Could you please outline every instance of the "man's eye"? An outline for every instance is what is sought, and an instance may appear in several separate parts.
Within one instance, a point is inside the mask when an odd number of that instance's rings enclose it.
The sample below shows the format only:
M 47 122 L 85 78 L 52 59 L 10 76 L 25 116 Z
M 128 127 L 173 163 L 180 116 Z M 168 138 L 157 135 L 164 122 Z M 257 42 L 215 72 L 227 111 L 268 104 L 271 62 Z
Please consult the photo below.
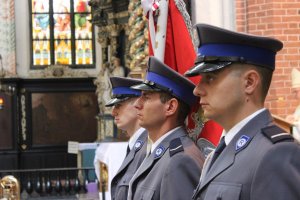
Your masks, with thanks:
M 144 95 L 143 98 L 145 100 L 149 99 L 149 96 L 148 95 Z
M 210 76 L 208 77 L 208 81 L 213 81 L 215 78 L 216 77 Z
M 149 99 L 149 94 L 145 93 L 143 94 L 142 95 L 143 99 Z
M 206 75 L 208 76 L 203 77 L 203 81 L 206 83 L 208 83 L 212 82 L 215 78 L 215 77 L 211 75 Z
M 120 102 L 116 104 L 115 107 L 116 108 L 120 108 L 123 104 L 123 102 Z

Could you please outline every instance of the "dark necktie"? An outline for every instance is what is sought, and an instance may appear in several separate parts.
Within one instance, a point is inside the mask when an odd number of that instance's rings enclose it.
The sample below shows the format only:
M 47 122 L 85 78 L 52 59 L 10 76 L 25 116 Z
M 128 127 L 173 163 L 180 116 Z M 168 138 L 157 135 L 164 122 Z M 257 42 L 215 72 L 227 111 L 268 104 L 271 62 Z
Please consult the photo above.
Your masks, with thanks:
M 126 157 L 129 153 L 130 151 L 129 145 L 127 145 Z
M 211 161 L 209 169 L 210 169 L 213 164 L 221 153 L 226 146 L 225 139 L 225 137 L 223 136 L 220 141 L 218 145 L 215 150 L 214 154 Z

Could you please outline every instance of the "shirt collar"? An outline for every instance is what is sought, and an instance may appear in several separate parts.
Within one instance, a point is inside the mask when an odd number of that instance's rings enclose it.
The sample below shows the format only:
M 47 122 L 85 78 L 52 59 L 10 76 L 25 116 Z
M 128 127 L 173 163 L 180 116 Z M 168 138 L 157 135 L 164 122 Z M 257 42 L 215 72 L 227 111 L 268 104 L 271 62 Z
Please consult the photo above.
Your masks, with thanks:
M 151 149 L 151 154 L 155 148 L 168 136 L 172 134 L 170 133 L 172 133 L 178 129 L 182 127 L 180 126 L 177 127 L 169 131 L 158 139 L 157 141 L 152 144 Z
M 128 144 L 131 151 L 134 146 L 136 142 L 141 135 L 145 130 L 145 129 L 141 127 L 141 128 L 138 129 L 130 138 L 128 142 Z
M 223 129 L 222 136 L 225 136 L 225 142 L 227 146 L 230 142 L 239 131 L 252 119 L 260 113 L 264 111 L 265 110 L 267 109 L 265 108 L 261 108 L 263 109 L 260 109 L 248 116 L 238 123 L 232 128 L 227 132 L 224 130 Z

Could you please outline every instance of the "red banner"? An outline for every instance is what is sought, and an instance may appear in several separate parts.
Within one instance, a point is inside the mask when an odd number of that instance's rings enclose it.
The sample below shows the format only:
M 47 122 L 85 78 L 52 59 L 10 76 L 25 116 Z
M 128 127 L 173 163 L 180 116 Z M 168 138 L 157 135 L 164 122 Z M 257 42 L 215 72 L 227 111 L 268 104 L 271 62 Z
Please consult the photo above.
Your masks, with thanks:
M 193 66 L 197 55 L 196 54 L 192 40 L 185 21 L 174 0 L 169 0 L 167 25 L 166 36 L 165 52 L 164 59 L 164 63 L 180 73 L 183 74 L 190 68 Z M 199 133 L 199 138 L 204 138 L 209 141 L 216 146 L 218 144 L 222 131 L 222 127 L 216 123 L 210 120 L 211 121 L 206 122 L 200 134 Z M 192 77 L 189 79 L 196 84 L 200 82 L 200 77 Z M 149 47 L 149 54 L 154 56 L 150 43 Z M 192 123 L 189 123 L 188 127 L 192 126 L 196 126 Z M 149 44 L 151 40 L 149 39 Z M 188 121 L 191 122 L 191 120 Z

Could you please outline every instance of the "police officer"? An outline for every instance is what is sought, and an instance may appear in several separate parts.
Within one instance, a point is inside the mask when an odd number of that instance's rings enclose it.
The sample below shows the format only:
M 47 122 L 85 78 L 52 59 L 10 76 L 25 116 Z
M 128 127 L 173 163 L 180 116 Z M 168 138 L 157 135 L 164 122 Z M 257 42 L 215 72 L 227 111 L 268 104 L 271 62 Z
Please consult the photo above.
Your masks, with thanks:
M 147 138 L 147 133 L 145 129 L 140 127 L 138 123 L 137 115 L 137 111 L 135 107 L 134 108 L 134 103 L 137 99 L 140 96 L 141 92 L 136 90 L 131 89 L 130 86 L 138 84 L 143 81 L 135 79 L 119 77 L 111 77 L 110 80 L 112 85 L 112 89 L 113 97 L 105 106 L 109 107 L 113 106 L 112 110 L 112 114 L 115 123 L 118 128 L 126 132 L 130 138 L 128 143 L 127 154 L 120 168 L 117 173 L 112 180 L 111 185 L 111 195 L 112 199 L 117 200 L 126 200 L 128 193 L 129 182 L 133 175 L 144 159 L 146 154 Z
M 131 87 L 142 91 L 142 96 L 134 103 L 138 111 L 138 116 L 139 124 L 147 130 L 152 143 L 150 154 L 145 160 L 130 182 L 128 200 L 138 200 L 142 199 L 149 200 L 183 200 L 191 197 L 199 179 L 204 159 L 203 155 L 195 144 L 188 136 L 184 124 L 185 119 L 190 110 L 190 107 L 196 103 L 196 98 L 192 92 L 195 86 L 193 83 L 164 64 L 154 57 L 150 57 L 148 63 L 148 71 L 144 83 Z
M 224 135 L 215 151 L 207 158 L 199 183 L 192 199 L 211 200 L 215 199 L 230 200 L 300 200 L 300 147 L 289 134 L 285 132 L 274 124 L 270 112 L 263 106 L 271 81 L 273 72 L 275 68 L 275 53 L 282 49 L 283 44 L 276 39 L 238 33 L 205 24 L 198 24 L 196 27 L 200 43 L 198 49 L 198 57 L 193 68 L 186 72 L 186 76 L 196 76 L 200 74 L 202 78 L 194 90 L 194 95 L 201 97 L 199 102 L 203 109 L 205 117 L 215 120 L 224 128 Z

